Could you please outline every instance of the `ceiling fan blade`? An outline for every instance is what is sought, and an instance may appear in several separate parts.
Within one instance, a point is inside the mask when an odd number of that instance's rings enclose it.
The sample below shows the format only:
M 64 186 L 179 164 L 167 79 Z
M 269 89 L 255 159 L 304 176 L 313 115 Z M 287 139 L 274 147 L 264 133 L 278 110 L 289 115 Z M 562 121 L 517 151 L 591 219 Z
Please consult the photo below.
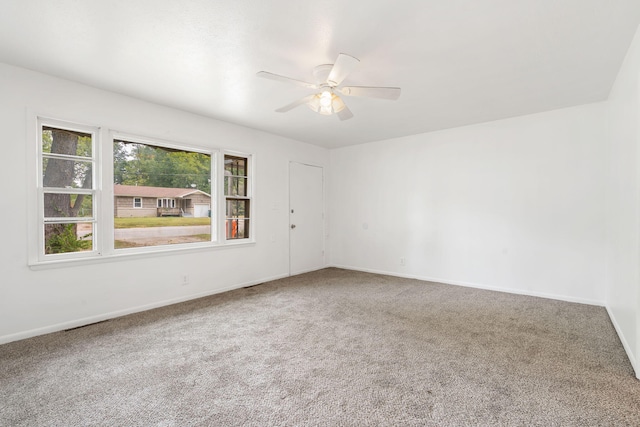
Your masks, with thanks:
M 356 58 L 346 54 L 340 53 L 333 66 L 331 70 L 327 79 L 327 83 L 331 86 L 338 86 L 357 66 L 360 61 Z
M 344 108 L 340 110 L 340 111 L 336 113 L 338 117 L 341 121 L 347 120 L 353 117 L 354 116 L 353 114 L 345 104 L 344 107 Z
M 279 113 L 287 112 L 299 106 L 310 102 L 315 96 L 316 95 L 309 95 L 294 102 L 277 109 L 276 112 L 281 112 Z
M 256 76 L 267 79 L 287 83 L 291 83 L 300 86 L 313 89 L 317 89 L 318 86 L 312 83 L 307 82 L 279 75 L 264 71 L 259 71 Z
M 353 86 L 348 87 L 344 87 L 337 90 L 344 95 L 349 96 L 366 97 L 383 99 L 396 100 L 400 97 L 401 89 L 396 87 L 371 87 Z

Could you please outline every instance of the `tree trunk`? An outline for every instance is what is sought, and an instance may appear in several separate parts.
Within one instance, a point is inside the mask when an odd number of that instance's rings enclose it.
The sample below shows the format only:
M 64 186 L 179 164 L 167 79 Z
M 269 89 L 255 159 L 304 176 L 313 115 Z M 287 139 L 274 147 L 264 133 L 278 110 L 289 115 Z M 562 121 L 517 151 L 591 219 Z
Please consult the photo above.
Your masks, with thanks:
M 74 178 L 74 161 L 52 158 L 48 158 L 43 178 L 44 187 L 66 188 L 72 185 Z M 71 205 L 71 199 L 69 194 L 44 194 L 44 217 L 70 217 L 74 216 L 73 209 Z M 52 136 L 51 153 L 76 155 L 78 143 L 78 135 L 72 132 L 59 129 L 52 129 Z M 62 233 L 67 226 L 64 224 L 50 224 L 45 227 L 45 241 L 48 241 L 53 235 L 57 235 Z M 74 223 L 73 227 L 74 233 L 77 228 Z

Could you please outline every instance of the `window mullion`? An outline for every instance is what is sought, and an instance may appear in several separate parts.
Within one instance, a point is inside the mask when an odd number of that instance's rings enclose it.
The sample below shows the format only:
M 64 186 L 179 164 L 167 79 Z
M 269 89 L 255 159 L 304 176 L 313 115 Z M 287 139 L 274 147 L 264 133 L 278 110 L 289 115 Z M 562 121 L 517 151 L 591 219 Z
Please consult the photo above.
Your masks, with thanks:
M 96 190 L 92 189 L 88 189 L 73 187 L 69 188 L 43 187 L 43 193 L 56 194 L 75 194 L 92 195 L 96 193 Z
M 91 157 L 65 154 L 55 153 L 43 152 L 42 155 L 43 158 L 54 159 L 72 160 L 76 161 L 87 162 L 92 162 L 95 160 Z
M 87 222 L 96 223 L 97 221 L 95 217 L 45 217 L 43 221 L 49 224 L 57 223 L 64 224 L 72 223 Z

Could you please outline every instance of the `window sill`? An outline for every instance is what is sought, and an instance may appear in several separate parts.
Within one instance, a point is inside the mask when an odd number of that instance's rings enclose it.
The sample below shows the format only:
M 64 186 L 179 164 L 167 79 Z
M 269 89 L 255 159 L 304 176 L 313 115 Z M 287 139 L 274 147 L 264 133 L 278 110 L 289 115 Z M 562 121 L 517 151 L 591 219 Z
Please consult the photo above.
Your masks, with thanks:
M 239 241 L 231 241 L 223 243 L 216 243 L 193 246 L 178 245 L 174 246 L 165 246 L 144 248 L 144 250 L 128 249 L 121 249 L 109 254 L 88 257 L 68 259 L 57 259 L 41 261 L 30 261 L 28 267 L 32 270 L 36 271 L 57 268 L 62 268 L 105 263 L 148 258 L 162 256 L 179 255 L 191 253 L 222 250 L 229 248 L 248 247 L 255 246 L 256 242 L 252 239 L 243 239 Z

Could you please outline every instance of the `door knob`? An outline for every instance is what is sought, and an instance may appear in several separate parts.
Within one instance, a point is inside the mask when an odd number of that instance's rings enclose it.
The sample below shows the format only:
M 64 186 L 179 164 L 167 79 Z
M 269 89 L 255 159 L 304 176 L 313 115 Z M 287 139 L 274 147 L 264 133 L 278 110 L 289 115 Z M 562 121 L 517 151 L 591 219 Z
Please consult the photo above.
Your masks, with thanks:
M 296 227 L 296 225 L 295 224 L 291 224 L 291 229 L 297 228 Z

